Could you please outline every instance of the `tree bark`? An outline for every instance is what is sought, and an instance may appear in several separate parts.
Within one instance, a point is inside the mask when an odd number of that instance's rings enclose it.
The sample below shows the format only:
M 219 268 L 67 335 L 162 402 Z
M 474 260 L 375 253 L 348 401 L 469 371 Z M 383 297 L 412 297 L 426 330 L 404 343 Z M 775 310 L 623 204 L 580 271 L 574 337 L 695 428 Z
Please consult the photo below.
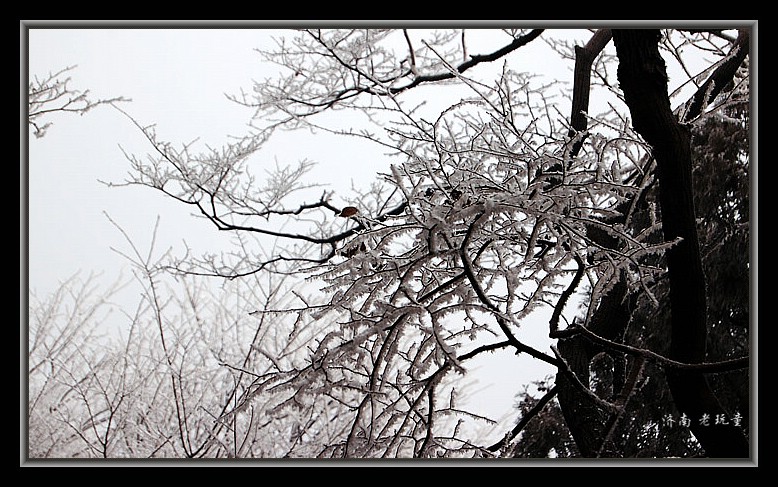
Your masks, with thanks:
M 565 373 L 559 372 L 556 378 L 560 408 L 581 456 L 589 458 L 610 455 L 603 450 L 603 444 L 614 418 L 614 414 L 604 410 L 589 397 L 573 385 Z M 611 29 L 601 29 L 594 33 L 585 46 L 576 46 L 575 51 L 574 87 L 570 120 L 570 137 L 587 129 L 592 67 L 594 61 L 612 38 Z M 588 326 L 595 334 L 616 341 L 624 333 L 629 317 L 626 285 L 622 282 L 617 284 L 609 294 L 603 297 Z M 558 345 L 559 352 L 582 383 L 589 384 L 590 364 L 593 357 L 602 350 L 581 335 L 560 339 Z M 604 247 L 615 249 L 618 244 L 617 240 L 593 226 L 590 237 Z M 572 147 L 569 159 L 576 157 L 583 144 L 583 138 Z M 614 375 L 623 380 L 624 371 L 615 366 Z M 614 382 L 614 394 L 618 394 L 622 380 Z
M 686 104 L 686 109 L 682 115 L 683 117 L 682 122 L 687 122 L 699 116 L 710 101 L 714 99 L 732 80 L 736 72 L 745 59 L 749 52 L 750 38 L 750 33 L 748 29 L 739 29 L 737 38 L 730 53 L 706 81 L 695 93 Z
M 704 362 L 707 331 L 705 278 L 702 268 L 693 202 L 691 136 L 688 128 L 678 122 L 672 112 L 668 95 L 666 68 L 658 48 L 661 32 L 653 29 L 613 29 L 613 38 L 619 59 L 618 78 L 632 116 L 634 127 L 651 147 L 657 166 L 664 239 L 669 241 L 680 237 L 682 241 L 667 252 L 670 288 L 671 326 L 670 358 L 687 363 Z M 667 371 L 668 381 L 676 407 L 692 420 L 691 429 L 709 457 L 740 458 L 749 456 L 749 445 L 742 431 L 732 424 L 714 424 L 716 416 L 728 417 L 702 374 L 680 371 Z M 706 426 L 699 423 L 704 414 L 709 416 L 711 422 Z
M 611 40 L 612 34 L 610 29 L 599 29 L 590 39 L 585 46 L 575 46 L 575 59 L 572 107 L 570 122 L 571 128 L 567 136 L 573 137 L 578 132 L 586 130 L 588 125 L 587 115 L 589 107 L 591 76 L 591 71 L 594 60 Z M 571 160 L 579 152 L 583 144 L 583 138 L 575 143 L 571 151 Z

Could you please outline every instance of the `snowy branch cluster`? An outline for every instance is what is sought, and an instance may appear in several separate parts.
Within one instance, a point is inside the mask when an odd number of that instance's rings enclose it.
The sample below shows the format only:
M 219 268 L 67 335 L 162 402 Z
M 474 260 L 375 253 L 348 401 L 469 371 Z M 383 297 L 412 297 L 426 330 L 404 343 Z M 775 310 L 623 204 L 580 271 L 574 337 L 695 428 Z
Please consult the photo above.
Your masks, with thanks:
M 481 61 L 499 59 L 538 36 L 539 31 L 508 31 L 502 48 L 477 56 L 464 32 L 452 31 L 425 38 L 415 31 L 365 30 L 304 30 L 292 39 L 279 40 L 278 49 L 263 56 L 287 70 L 279 79 L 263 82 L 233 100 L 256 108 L 253 133 L 222 149 L 197 154 L 188 144 L 179 150 L 155 136 L 154 129 L 137 123 L 155 150 L 146 159 L 127 154 L 134 173 L 129 183 L 150 187 L 187 205 L 220 230 L 241 235 L 239 248 L 229 256 L 189 256 L 159 265 L 180 275 L 205 275 L 261 281 L 259 271 L 303 277 L 306 281 L 260 300 L 249 292 L 241 309 L 253 309 L 250 315 L 229 317 L 238 321 L 253 320 L 254 334 L 203 337 L 209 346 L 184 345 L 176 331 L 184 320 L 205 332 L 201 313 L 184 318 L 167 316 L 163 303 L 148 301 L 167 350 L 161 350 L 159 392 L 172 389 L 174 409 L 168 409 L 168 447 L 190 455 L 333 457 L 465 457 L 493 455 L 465 426 L 470 422 L 491 424 L 493 419 L 460 407 L 461 382 L 473 358 L 502 349 L 524 354 L 564 369 L 560 358 L 527 345 L 521 336 L 527 327 L 538 327 L 537 311 L 551 313 L 548 334 L 586 328 L 599 302 L 620 281 L 656 302 L 651 291 L 664 274 L 660 256 L 678 241 L 663 241 L 655 197 L 654 161 L 646 144 L 632 131 L 629 119 L 617 111 L 618 96 L 608 112 L 588 118 L 587 131 L 572 131 L 549 85 L 538 85 L 531 77 L 504 66 L 490 83 L 470 74 Z M 388 149 L 395 162 L 376 186 L 352 199 L 358 212 L 345 218 L 329 193 L 305 182 L 309 164 L 267 170 L 264 184 L 255 173 L 253 156 L 276 129 L 314 129 L 373 141 Z M 422 102 L 414 106 L 402 97 L 428 82 L 448 80 L 461 88 L 459 98 L 431 116 Z M 334 110 L 353 111 L 376 123 L 378 130 L 319 125 L 315 115 Z M 185 390 L 196 383 L 187 374 L 198 367 L 214 367 L 205 391 Z M 156 277 L 149 266 L 135 258 L 151 297 Z M 251 432 L 269 433 L 273 448 L 244 440 Z M 618 93 L 604 66 L 596 65 L 603 88 Z M 278 242 L 270 253 L 245 236 Z M 178 350 L 198 351 L 203 361 L 196 366 Z M 573 310 L 566 306 L 571 296 L 585 305 Z M 196 294 L 185 307 L 193 311 L 199 307 Z M 241 354 L 225 353 L 235 339 Z M 205 398 L 222 400 L 219 408 Z
M 74 70 L 76 66 L 71 66 L 49 74 L 43 78 L 36 78 L 29 83 L 28 96 L 28 123 L 33 129 L 34 135 L 39 138 L 44 137 L 53 123 L 50 119 L 54 113 L 73 113 L 82 115 L 99 105 L 130 101 L 123 97 L 93 100 L 89 98 L 89 90 L 82 91 L 70 87 L 71 78 L 66 76 L 68 72 Z

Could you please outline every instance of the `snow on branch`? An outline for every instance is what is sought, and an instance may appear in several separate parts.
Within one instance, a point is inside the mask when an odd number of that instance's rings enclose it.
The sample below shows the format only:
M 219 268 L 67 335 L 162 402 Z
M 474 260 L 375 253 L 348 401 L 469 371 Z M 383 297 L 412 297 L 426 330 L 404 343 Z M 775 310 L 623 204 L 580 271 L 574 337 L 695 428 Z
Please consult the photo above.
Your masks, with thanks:
M 28 109 L 27 116 L 29 125 L 33 128 L 34 135 L 39 138 L 44 137 L 48 129 L 54 124 L 50 120 L 53 115 L 59 113 L 71 113 L 83 115 L 97 106 L 130 101 L 129 99 L 122 97 L 94 100 L 89 97 L 89 90 L 78 90 L 70 86 L 71 78 L 67 76 L 69 72 L 74 70 L 77 66 L 70 66 L 41 78 L 36 76 L 29 84 L 28 93 Z

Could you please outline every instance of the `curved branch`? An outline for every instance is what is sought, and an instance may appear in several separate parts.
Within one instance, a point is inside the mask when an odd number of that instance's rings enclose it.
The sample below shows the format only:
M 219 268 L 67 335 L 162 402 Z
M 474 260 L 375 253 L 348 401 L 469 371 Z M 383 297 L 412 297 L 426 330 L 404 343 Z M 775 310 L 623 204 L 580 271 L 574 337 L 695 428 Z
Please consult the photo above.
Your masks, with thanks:
M 549 356 L 519 341 L 509 328 L 508 323 L 510 320 L 487 296 L 478 280 L 474 270 L 473 263 L 467 252 L 467 247 L 473 232 L 481 219 L 485 216 L 485 212 L 481 212 L 476 215 L 475 220 L 471 223 L 459 249 L 459 255 L 464 267 L 464 273 L 474 290 L 480 301 L 493 313 L 500 328 L 510 343 L 517 349 L 517 353 L 523 352 L 528 354 L 533 357 L 558 367 L 563 363 L 559 360 Z
M 749 357 L 741 357 L 717 362 L 687 363 L 674 360 L 649 350 L 611 341 L 594 333 L 583 325 L 576 325 L 564 331 L 565 336 L 571 336 L 575 334 L 580 334 L 592 342 L 611 350 L 622 352 L 631 355 L 643 357 L 662 365 L 671 368 L 693 372 L 706 373 L 719 373 L 742 369 L 749 367 Z
M 557 348 L 558 347 L 552 345 L 551 348 L 559 362 L 561 363 L 560 370 L 568 379 L 574 388 L 585 396 L 600 408 L 611 413 L 616 412 L 620 409 L 620 406 L 602 399 L 598 396 L 588 387 L 581 380 L 560 353 Z
M 321 36 L 307 31 L 325 50 L 329 51 L 329 55 L 345 68 L 370 81 L 370 86 L 362 86 L 355 84 L 345 87 L 315 102 L 289 97 L 289 101 L 311 108 L 312 112 L 305 114 L 296 114 L 296 116 L 303 116 L 312 115 L 328 109 L 342 101 L 356 97 L 364 93 L 377 96 L 394 95 L 408 90 L 425 83 L 442 81 L 455 78 L 456 74 L 449 72 L 427 75 L 419 75 L 415 64 L 416 60 L 411 48 L 411 66 L 394 77 L 386 79 L 377 79 L 367 73 L 362 72 L 354 66 L 340 58 Z M 479 64 L 494 61 L 535 40 L 545 29 L 535 29 L 527 34 L 517 38 L 505 46 L 491 53 L 482 55 L 472 55 L 469 59 L 454 68 L 458 75 Z M 374 89 L 384 84 L 390 84 L 411 74 L 416 75 L 408 84 L 398 87 L 392 87 L 382 90 Z M 406 31 L 403 31 L 407 44 L 411 47 Z
M 528 346 L 517 339 L 508 326 L 509 319 L 505 315 L 489 298 L 484 291 L 478 279 L 474 270 L 473 263 L 467 252 L 467 248 L 474 229 L 478 225 L 480 220 L 485 216 L 485 212 L 481 212 L 476 215 L 467 232 L 459 249 L 460 258 L 463 264 L 465 274 L 479 299 L 494 315 L 500 328 L 506 337 L 518 352 L 525 352 L 532 356 L 555 366 L 559 366 L 560 362 Z
M 529 33 L 515 39 L 509 44 L 489 54 L 483 55 L 472 55 L 469 60 L 457 66 L 456 71 L 460 74 L 473 67 L 481 63 L 494 61 L 527 44 L 539 36 L 545 29 L 534 29 Z M 433 82 L 452 79 L 456 76 L 453 73 L 448 72 L 432 75 L 423 75 L 417 77 L 407 85 L 401 87 L 391 88 L 389 91 L 394 94 L 407 90 L 426 82 Z
M 554 338 L 559 338 L 558 325 L 561 314 L 567 302 L 579 284 L 585 272 L 585 265 L 581 257 L 576 254 L 574 258 L 578 266 L 578 268 L 574 277 L 567 288 L 563 291 L 554 309 L 549 323 L 550 329 L 549 337 Z
M 743 28 L 738 30 L 738 36 L 732 48 L 724 60 L 705 82 L 684 105 L 686 109 L 682 116 L 681 123 L 688 122 L 698 117 L 709 103 L 712 100 L 731 82 L 737 70 L 743 62 L 749 53 L 750 34 L 748 29 Z
M 549 389 L 544 395 L 532 408 L 532 409 L 522 416 L 521 420 L 517 424 L 511 431 L 507 433 L 503 439 L 487 448 L 488 451 L 494 452 L 499 450 L 505 446 L 523 430 L 530 421 L 530 420 L 534 418 L 557 393 L 557 387 L 556 385 Z
M 469 352 L 457 357 L 457 361 L 460 362 L 472 358 L 477 355 L 481 353 L 486 352 L 497 350 L 512 345 L 510 340 L 500 342 L 481 346 Z

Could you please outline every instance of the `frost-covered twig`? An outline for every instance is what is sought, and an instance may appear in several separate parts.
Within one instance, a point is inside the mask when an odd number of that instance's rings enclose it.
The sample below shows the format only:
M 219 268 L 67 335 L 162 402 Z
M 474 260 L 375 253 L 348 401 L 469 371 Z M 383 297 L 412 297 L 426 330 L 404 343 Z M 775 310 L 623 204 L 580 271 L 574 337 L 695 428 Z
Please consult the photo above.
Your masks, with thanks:
M 37 77 L 29 83 L 28 96 L 28 109 L 27 116 L 29 125 L 33 128 L 34 135 L 39 138 L 44 137 L 54 122 L 48 121 L 42 122 L 55 113 L 71 113 L 83 115 L 92 109 L 100 105 L 131 101 L 123 97 L 93 100 L 89 98 L 89 90 L 83 91 L 69 87 L 71 77 L 65 77 L 68 72 L 74 70 L 77 66 L 69 66 L 57 72 L 51 73 L 41 79 Z

